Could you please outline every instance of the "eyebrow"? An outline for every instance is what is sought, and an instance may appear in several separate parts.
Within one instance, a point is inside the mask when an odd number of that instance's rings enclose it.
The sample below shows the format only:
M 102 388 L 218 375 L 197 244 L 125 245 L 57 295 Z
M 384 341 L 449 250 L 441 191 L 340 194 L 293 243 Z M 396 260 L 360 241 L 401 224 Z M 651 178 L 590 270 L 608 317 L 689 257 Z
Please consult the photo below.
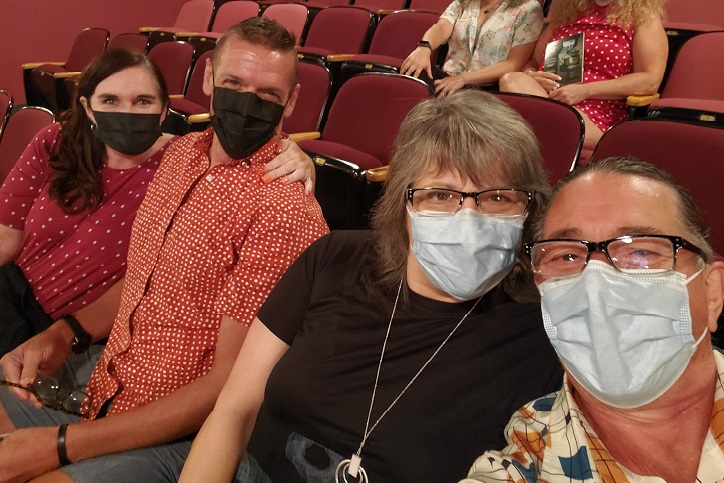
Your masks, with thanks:
M 608 238 L 616 238 L 622 236 L 656 234 L 669 234 L 658 228 L 652 226 L 638 225 L 631 225 L 616 228 L 613 236 Z M 548 238 L 551 239 L 565 238 L 572 239 L 582 239 L 581 230 L 574 227 L 567 227 L 552 233 Z M 589 241 L 604 241 L 602 240 L 586 240 Z
M 135 97 L 135 99 L 153 100 L 159 98 L 159 96 L 155 94 L 140 94 Z M 103 93 L 95 95 L 98 99 L 118 99 L 118 95 L 110 93 Z
M 284 104 L 285 92 L 280 90 L 276 87 L 261 87 L 257 92 L 276 97 L 280 102 Z M 247 84 L 246 80 L 233 74 L 225 73 L 221 73 L 217 77 L 222 84 L 227 80 L 233 80 L 240 83 L 242 86 L 246 86 Z

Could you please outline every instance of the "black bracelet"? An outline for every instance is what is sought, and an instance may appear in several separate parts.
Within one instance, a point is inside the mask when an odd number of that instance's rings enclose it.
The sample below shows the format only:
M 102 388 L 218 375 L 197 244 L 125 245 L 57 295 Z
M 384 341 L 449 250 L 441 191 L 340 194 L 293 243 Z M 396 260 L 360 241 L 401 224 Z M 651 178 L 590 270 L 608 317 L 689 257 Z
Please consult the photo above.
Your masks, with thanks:
M 57 450 L 59 462 L 61 467 L 71 464 L 71 462 L 68 458 L 67 454 L 66 441 L 66 433 L 68 424 L 63 424 L 58 427 L 57 446 Z

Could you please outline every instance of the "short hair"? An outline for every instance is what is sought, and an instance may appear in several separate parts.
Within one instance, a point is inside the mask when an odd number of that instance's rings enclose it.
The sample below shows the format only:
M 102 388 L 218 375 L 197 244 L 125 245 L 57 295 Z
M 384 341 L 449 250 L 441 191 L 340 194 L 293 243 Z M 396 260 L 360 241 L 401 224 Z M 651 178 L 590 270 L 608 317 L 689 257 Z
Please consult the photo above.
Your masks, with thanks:
M 707 264 L 714 262 L 714 251 L 708 240 L 708 224 L 688 191 L 674 180 L 669 173 L 650 163 L 631 156 L 608 157 L 576 169 L 561 180 L 555 188 L 553 198 L 567 185 L 579 178 L 597 173 L 636 177 L 652 180 L 660 183 L 671 189 L 676 195 L 679 211 L 678 216 L 681 223 L 688 232 L 687 239 L 701 249 L 703 262 Z M 548 205 L 534 222 L 534 233 L 535 239 L 541 239 L 543 232 L 543 226 L 549 209 Z
M 384 192 L 373 212 L 372 225 L 376 235 L 372 273 L 365 283 L 370 290 L 374 284 L 382 288 L 394 287 L 405 274 L 410 241 L 406 226 L 406 190 L 425 172 L 441 173 L 452 172 L 479 185 L 494 177 L 503 180 L 501 188 L 514 188 L 533 192 L 533 199 L 529 207 L 529 218 L 534 217 L 539 209 L 547 202 L 551 190 L 541 157 L 538 142 L 530 127 L 517 112 L 494 96 L 479 90 L 463 90 L 451 96 L 431 98 L 420 103 L 410 111 L 401 125 L 395 141 Z M 518 296 L 513 283 L 517 275 L 528 269 L 519 264 L 506 281 L 506 291 L 512 296 Z M 525 242 L 530 238 L 530 225 L 526 219 L 523 237 Z
M 232 26 L 224 32 L 218 40 L 212 56 L 212 64 L 216 68 L 228 42 L 232 38 L 247 42 L 253 45 L 265 47 L 271 50 L 294 54 L 295 62 L 295 67 L 297 57 L 295 52 L 296 42 L 296 36 L 290 32 L 277 22 L 271 19 L 263 17 L 252 17 L 236 24 Z M 296 67 L 295 72 L 292 86 L 296 84 Z

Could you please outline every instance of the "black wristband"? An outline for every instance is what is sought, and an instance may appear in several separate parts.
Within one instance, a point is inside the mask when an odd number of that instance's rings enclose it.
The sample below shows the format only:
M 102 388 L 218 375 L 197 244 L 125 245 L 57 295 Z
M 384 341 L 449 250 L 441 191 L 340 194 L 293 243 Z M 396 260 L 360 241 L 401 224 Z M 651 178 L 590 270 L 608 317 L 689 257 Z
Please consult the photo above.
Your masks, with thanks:
M 429 41 L 425 41 L 423 40 L 418 43 L 418 47 L 425 47 L 429 49 L 432 53 L 432 47 Z
M 82 326 L 75 316 L 71 314 L 62 314 L 57 320 L 64 320 L 71 329 L 74 335 L 74 337 L 71 343 L 71 348 L 75 354 L 81 354 L 89 348 L 92 342 L 92 337 Z
M 61 467 L 71 464 L 71 462 L 68 458 L 67 454 L 66 441 L 66 433 L 68 424 L 63 424 L 58 427 L 57 446 L 57 450 L 59 462 Z

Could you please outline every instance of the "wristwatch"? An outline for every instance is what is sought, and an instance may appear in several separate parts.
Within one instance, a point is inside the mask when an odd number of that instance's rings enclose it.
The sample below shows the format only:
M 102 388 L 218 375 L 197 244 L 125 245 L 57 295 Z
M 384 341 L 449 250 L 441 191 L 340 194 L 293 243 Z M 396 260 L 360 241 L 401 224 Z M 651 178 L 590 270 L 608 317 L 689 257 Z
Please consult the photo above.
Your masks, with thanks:
M 76 354 L 82 354 L 88 349 L 92 342 L 92 337 L 82 326 L 74 315 L 70 314 L 65 314 L 56 319 L 65 321 L 72 331 L 74 335 L 71 345 L 72 351 Z
M 425 47 L 429 49 L 431 51 L 433 50 L 429 41 L 422 40 L 418 43 L 418 47 Z

